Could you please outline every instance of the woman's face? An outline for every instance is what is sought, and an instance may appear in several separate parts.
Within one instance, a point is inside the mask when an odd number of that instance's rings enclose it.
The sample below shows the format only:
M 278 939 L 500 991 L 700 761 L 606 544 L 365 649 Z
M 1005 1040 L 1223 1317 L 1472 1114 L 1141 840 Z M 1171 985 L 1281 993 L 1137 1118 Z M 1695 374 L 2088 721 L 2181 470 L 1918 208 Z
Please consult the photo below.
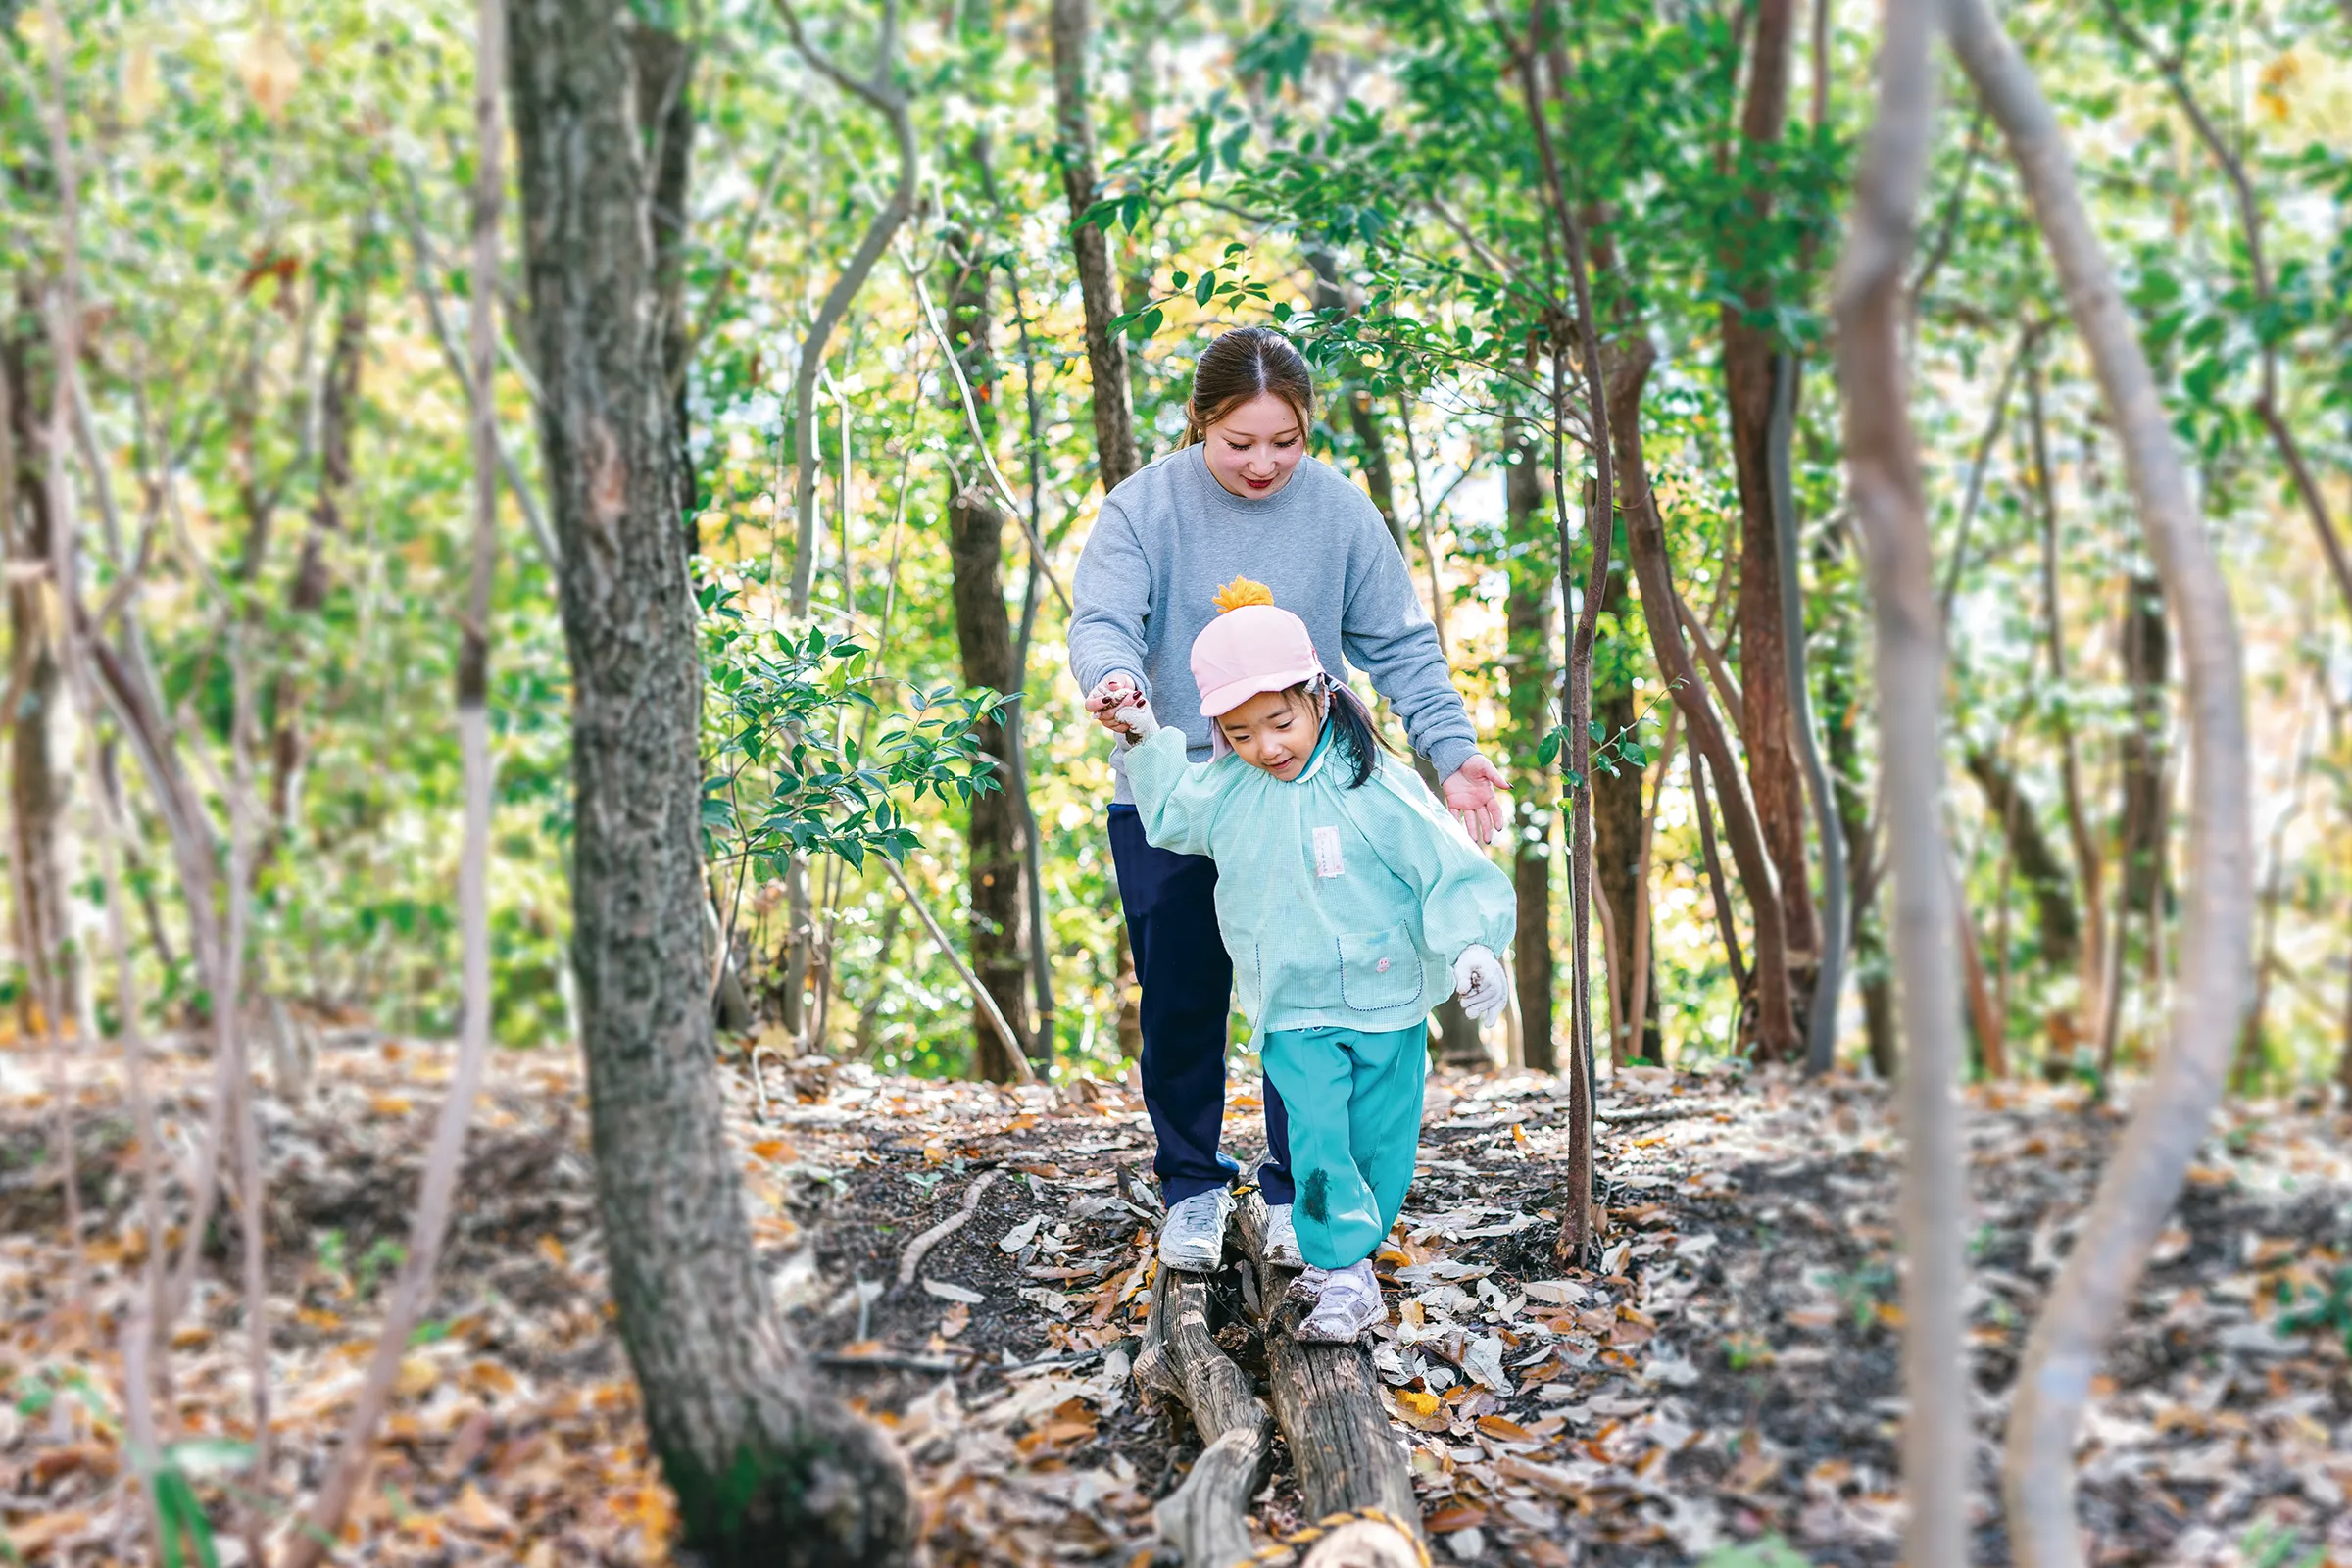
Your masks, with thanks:
M 1293 406 L 1271 393 L 1261 393 L 1204 431 L 1205 460 L 1210 473 L 1226 491 L 1249 500 L 1264 499 L 1279 491 L 1290 479 L 1305 450 L 1305 432 Z
M 1322 728 L 1313 702 L 1296 700 L 1290 692 L 1277 691 L 1254 695 L 1216 719 L 1229 745 L 1244 760 L 1287 782 L 1297 777 L 1312 754 Z

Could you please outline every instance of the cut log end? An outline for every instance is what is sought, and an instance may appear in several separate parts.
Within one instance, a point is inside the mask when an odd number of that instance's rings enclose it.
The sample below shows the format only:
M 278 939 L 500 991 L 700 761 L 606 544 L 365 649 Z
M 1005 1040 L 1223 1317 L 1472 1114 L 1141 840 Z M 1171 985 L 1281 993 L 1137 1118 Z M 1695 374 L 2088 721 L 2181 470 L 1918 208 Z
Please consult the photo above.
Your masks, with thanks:
M 1331 1530 L 1311 1544 L 1301 1559 L 1301 1568 L 1430 1568 L 1431 1558 L 1417 1537 L 1399 1522 L 1386 1518 L 1355 1518 Z

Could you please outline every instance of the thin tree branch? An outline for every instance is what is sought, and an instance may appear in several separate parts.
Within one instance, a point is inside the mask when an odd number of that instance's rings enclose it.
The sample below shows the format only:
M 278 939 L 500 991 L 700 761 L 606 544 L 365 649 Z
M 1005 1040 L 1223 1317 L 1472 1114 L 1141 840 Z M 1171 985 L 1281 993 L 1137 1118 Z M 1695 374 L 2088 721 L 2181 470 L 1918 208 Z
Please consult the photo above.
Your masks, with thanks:
M 939 346 L 958 391 L 961 409 L 969 431 L 997 496 L 1021 526 L 1037 566 L 1067 613 L 1075 615 L 1071 597 L 1054 571 L 1029 513 L 1014 496 L 997 464 L 979 419 L 973 391 L 940 319 L 919 268 L 902 247 L 897 256 L 910 282 L 926 325 Z
M 2018 343 L 2003 369 L 1985 424 L 1975 447 L 1969 475 L 1938 600 L 1938 612 L 1947 628 L 1966 561 L 1972 523 L 1981 502 L 1988 462 L 2005 424 L 2006 413 L 2021 369 L 2034 353 L 2047 321 L 2031 320 L 2023 327 Z
M 896 862 L 885 858 L 881 860 L 887 873 L 916 912 L 941 953 L 947 957 L 1002 1040 L 1022 1083 L 1036 1083 L 1036 1075 L 1024 1047 L 985 986 L 981 983 Z
M 830 339 L 882 254 L 914 210 L 919 179 L 918 151 L 907 96 L 892 82 L 896 68 L 896 0 L 884 0 L 873 76 L 863 81 L 850 74 L 808 39 L 792 0 L 773 0 L 796 49 L 817 72 L 884 116 L 898 151 L 899 174 L 893 193 L 869 222 L 858 246 L 827 293 L 802 344 L 795 378 L 797 545 L 791 583 L 790 611 L 796 620 L 808 616 L 815 564 L 816 441 L 815 407 L 817 374 Z
M 2130 1299 L 2221 1093 L 2250 985 L 2254 860 L 2241 647 L 2225 580 L 2213 554 L 2135 321 L 2126 306 L 2082 198 L 2058 121 L 2039 85 L 1984 0 L 1944 0 L 1955 52 L 2010 145 L 2124 450 L 2144 535 L 2181 634 L 2193 767 L 2183 960 L 2170 1009 L 2165 1046 L 2102 1176 L 2096 1197 L 2030 1338 L 2010 1414 L 2004 1471 L 2011 1544 L 2022 1568 L 2070 1568 L 2083 1560 L 2074 1494 L 2074 1439 L 2104 1343 Z
M 458 380 L 470 408 L 482 402 L 477 384 L 445 315 L 432 275 L 432 251 L 416 210 L 417 196 L 413 175 L 403 169 L 409 200 L 400 211 L 415 261 L 413 281 L 446 364 Z M 524 516 L 528 531 L 552 576 L 560 576 L 562 567 L 561 549 L 535 490 L 527 481 L 502 429 L 497 434 L 496 454 L 499 469 Z
M 1886 0 L 1875 117 L 1866 139 L 1846 246 L 1834 294 L 1850 496 L 1857 519 L 1870 538 L 1868 567 L 1875 609 L 1880 753 L 1896 874 L 1894 934 L 1907 1054 L 1899 1085 L 1905 1147 L 1901 1184 L 1904 1277 L 1902 1473 L 1907 1505 L 1902 1557 L 1914 1568 L 1964 1568 L 1968 1560 L 1967 1483 L 1971 1460 L 1964 1330 L 1966 1165 L 1955 1087 L 1960 1061 L 1952 938 L 1953 900 L 1940 822 L 1943 626 L 1933 593 L 1933 557 L 1901 343 L 1904 320 L 1903 264 L 1913 250 L 1916 210 L 1932 151 L 1936 99 L 1934 49 L 1938 0 Z

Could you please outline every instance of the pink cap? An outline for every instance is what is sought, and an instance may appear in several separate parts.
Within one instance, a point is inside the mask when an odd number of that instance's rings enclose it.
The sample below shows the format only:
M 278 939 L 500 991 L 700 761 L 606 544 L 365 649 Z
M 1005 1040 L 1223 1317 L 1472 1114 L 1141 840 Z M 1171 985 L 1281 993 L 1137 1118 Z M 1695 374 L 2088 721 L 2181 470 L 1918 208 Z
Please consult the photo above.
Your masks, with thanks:
M 1214 719 L 1259 693 L 1284 691 L 1324 672 L 1304 622 L 1296 614 L 1269 604 L 1245 604 L 1220 614 L 1198 635 L 1191 654 L 1191 667 L 1200 692 L 1200 712 Z

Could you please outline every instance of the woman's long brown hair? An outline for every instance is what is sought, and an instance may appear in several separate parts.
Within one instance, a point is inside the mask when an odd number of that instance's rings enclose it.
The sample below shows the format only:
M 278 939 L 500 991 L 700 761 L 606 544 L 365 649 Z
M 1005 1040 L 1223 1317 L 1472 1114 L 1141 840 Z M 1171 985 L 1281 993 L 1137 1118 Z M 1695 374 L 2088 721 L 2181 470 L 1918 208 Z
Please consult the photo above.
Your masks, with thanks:
M 1202 442 L 1206 430 L 1259 395 L 1272 394 L 1291 407 L 1298 416 L 1301 439 L 1311 432 L 1314 404 L 1312 374 L 1298 351 L 1281 334 L 1267 327 L 1253 326 L 1231 329 L 1210 342 L 1197 363 L 1192 394 L 1186 405 L 1187 425 L 1180 447 Z

